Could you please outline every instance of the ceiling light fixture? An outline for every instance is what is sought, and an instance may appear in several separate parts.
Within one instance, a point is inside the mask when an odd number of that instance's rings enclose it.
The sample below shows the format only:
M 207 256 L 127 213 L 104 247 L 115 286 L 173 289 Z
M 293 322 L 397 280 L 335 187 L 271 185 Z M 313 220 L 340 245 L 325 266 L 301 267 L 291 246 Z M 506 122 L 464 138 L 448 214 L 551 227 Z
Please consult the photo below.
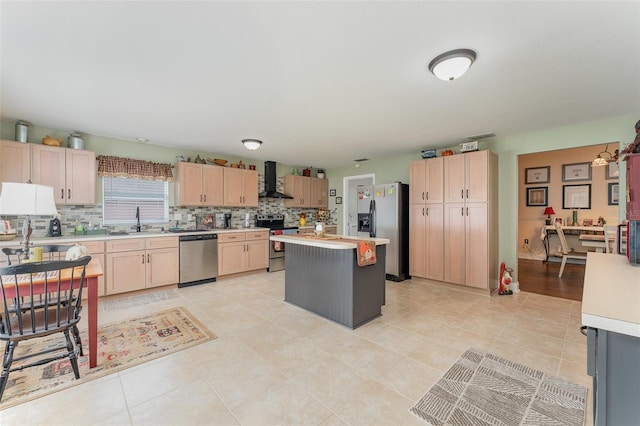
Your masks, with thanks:
M 462 76 L 469 68 L 476 58 L 476 54 L 473 50 L 467 49 L 455 49 L 439 55 L 429 63 L 429 70 L 438 78 L 445 81 L 452 81 Z
M 604 151 L 600 152 L 594 160 L 593 159 L 592 165 L 593 167 L 604 166 L 608 164 L 610 162 L 617 162 L 618 160 L 618 150 L 614 150 L 614 154 L 609 153 L 608 150 L 608 144 L 607 144 Z M 609 157 L 608 158 L 604 158 L 601 154 L 605 154 Z
M 255 139 L 246 139 L 242 140 L 242 142 L 247 149 L 252 150 L 256 150 L 261 147 L 262 141 Z

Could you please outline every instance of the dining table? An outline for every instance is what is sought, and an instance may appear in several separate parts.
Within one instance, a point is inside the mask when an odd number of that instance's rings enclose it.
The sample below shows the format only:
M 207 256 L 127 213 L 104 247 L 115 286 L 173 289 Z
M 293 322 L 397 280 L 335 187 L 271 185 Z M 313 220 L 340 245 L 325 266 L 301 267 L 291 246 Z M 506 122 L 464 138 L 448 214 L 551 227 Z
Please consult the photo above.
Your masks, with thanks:
M 102 266 L 99 259 L 93 257 L 86 267 L 83 288 L 87 288 L 87 302 L 89 353 L 89 364 L 90 368 L 96 367 L 97 363 L 98 307 L 98 280 L 103 274 Z M 71 269 L 62 270 L 60 281 L 60 289 L 65 290 L 70 288 L 72 273 Z M 41 282 L 34 280 L 33 284 L 34 294 L 41 294 L 45 292 L 44 278 Z M 7 297 L 17 297 L 15 287 L 8 286 L 4 289 Z M 28 281 L 24 283 L 25 288 L 30 285 Z M 77 272 L 74 276 L 78 279 Z M 18 285 L 21 286 L 21 280 Z

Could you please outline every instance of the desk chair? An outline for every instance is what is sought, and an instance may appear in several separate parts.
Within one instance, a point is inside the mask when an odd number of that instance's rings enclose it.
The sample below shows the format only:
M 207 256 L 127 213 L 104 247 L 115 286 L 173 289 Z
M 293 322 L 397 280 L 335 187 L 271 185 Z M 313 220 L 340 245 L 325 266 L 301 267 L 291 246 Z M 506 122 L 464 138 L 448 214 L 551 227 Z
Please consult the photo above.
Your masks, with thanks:
M 0 302 L 2 307 L 0 311 L 0 340 L 5 342 L 2 370 L 0 374 L 0 400 L 8 382 L 8 377 L 11 372 L 51 362 L 60 359 L 69 358 L 76 380 L 80 377 L 77 357 L 81 349 L 81 341 L 79 335 L 75 338 L 75 347 L 70 335 L 79 322 L 86 266 L 91 260 L 90 255 L 73 261 L 57 261 L 28 263 L 0 268 Z M 30 352 L 14 359 L 14 352 L 20 342 L 52 335 L 61 332 L 65 338 L 65 343 L 55 347 L 48 346 L 39 351 Z M 23 298 L 28 300 L 29 295 L 43 294 L 47 302 L 39 307 L 32 303 L 22 305 Z M 21 361 L 35 357 L 36 361 L 11 369 L 13 361 Z M 61 296 L 66 292 L 69 297 Z M 15 309 L 10 308 L 16 303 Z
M 604 231 L 605 243 L 605 253 L 615 253 L 617 249 L 617 228 L 618 227 L 604 224 L 603 227 Z
M 569 248 L 563 231 L 561 226 L 557 222 L 554 225 L 560 242 L 562 254 L 562 260 L 560 269 L 558 277 L 562 277 L 565 266 L 568 259 L 579 259 L 586 260 L 586 255 L 578 254 L 574 254 Z

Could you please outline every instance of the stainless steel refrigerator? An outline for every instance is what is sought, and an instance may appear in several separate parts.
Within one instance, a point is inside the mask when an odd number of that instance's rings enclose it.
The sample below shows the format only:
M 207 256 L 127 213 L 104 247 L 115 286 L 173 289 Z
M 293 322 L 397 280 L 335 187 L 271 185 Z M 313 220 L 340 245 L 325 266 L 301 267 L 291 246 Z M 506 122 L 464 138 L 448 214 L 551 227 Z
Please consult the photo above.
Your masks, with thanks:
M 386 261 L 385 265 L 387 280 L 400 281 L 410 278 L 408 273 L 409 267 L 409 185 L 397 182 L 396 183 L 357 187 L 358 237 L 373 237 L 390 239 L 390 243 L 386 247 Z

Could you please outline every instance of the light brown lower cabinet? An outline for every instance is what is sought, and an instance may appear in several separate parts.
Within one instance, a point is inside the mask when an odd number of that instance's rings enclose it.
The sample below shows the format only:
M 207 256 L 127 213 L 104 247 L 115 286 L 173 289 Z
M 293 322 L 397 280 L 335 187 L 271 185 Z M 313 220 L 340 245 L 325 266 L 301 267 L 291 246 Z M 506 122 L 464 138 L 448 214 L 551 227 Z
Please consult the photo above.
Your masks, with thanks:
M 114 294 L 172 284 L 176 284 L 179 279 L 179 253 L 177 237 L 159 237 L 155 238 L 118 239 L 106 242 L 106 294 Z
M 220 276 L 249 271 L 266 268 L 268 267 L 269 259 L 269 232 L 265 230 L 225 233 L 218 234 L 218 275 Z

